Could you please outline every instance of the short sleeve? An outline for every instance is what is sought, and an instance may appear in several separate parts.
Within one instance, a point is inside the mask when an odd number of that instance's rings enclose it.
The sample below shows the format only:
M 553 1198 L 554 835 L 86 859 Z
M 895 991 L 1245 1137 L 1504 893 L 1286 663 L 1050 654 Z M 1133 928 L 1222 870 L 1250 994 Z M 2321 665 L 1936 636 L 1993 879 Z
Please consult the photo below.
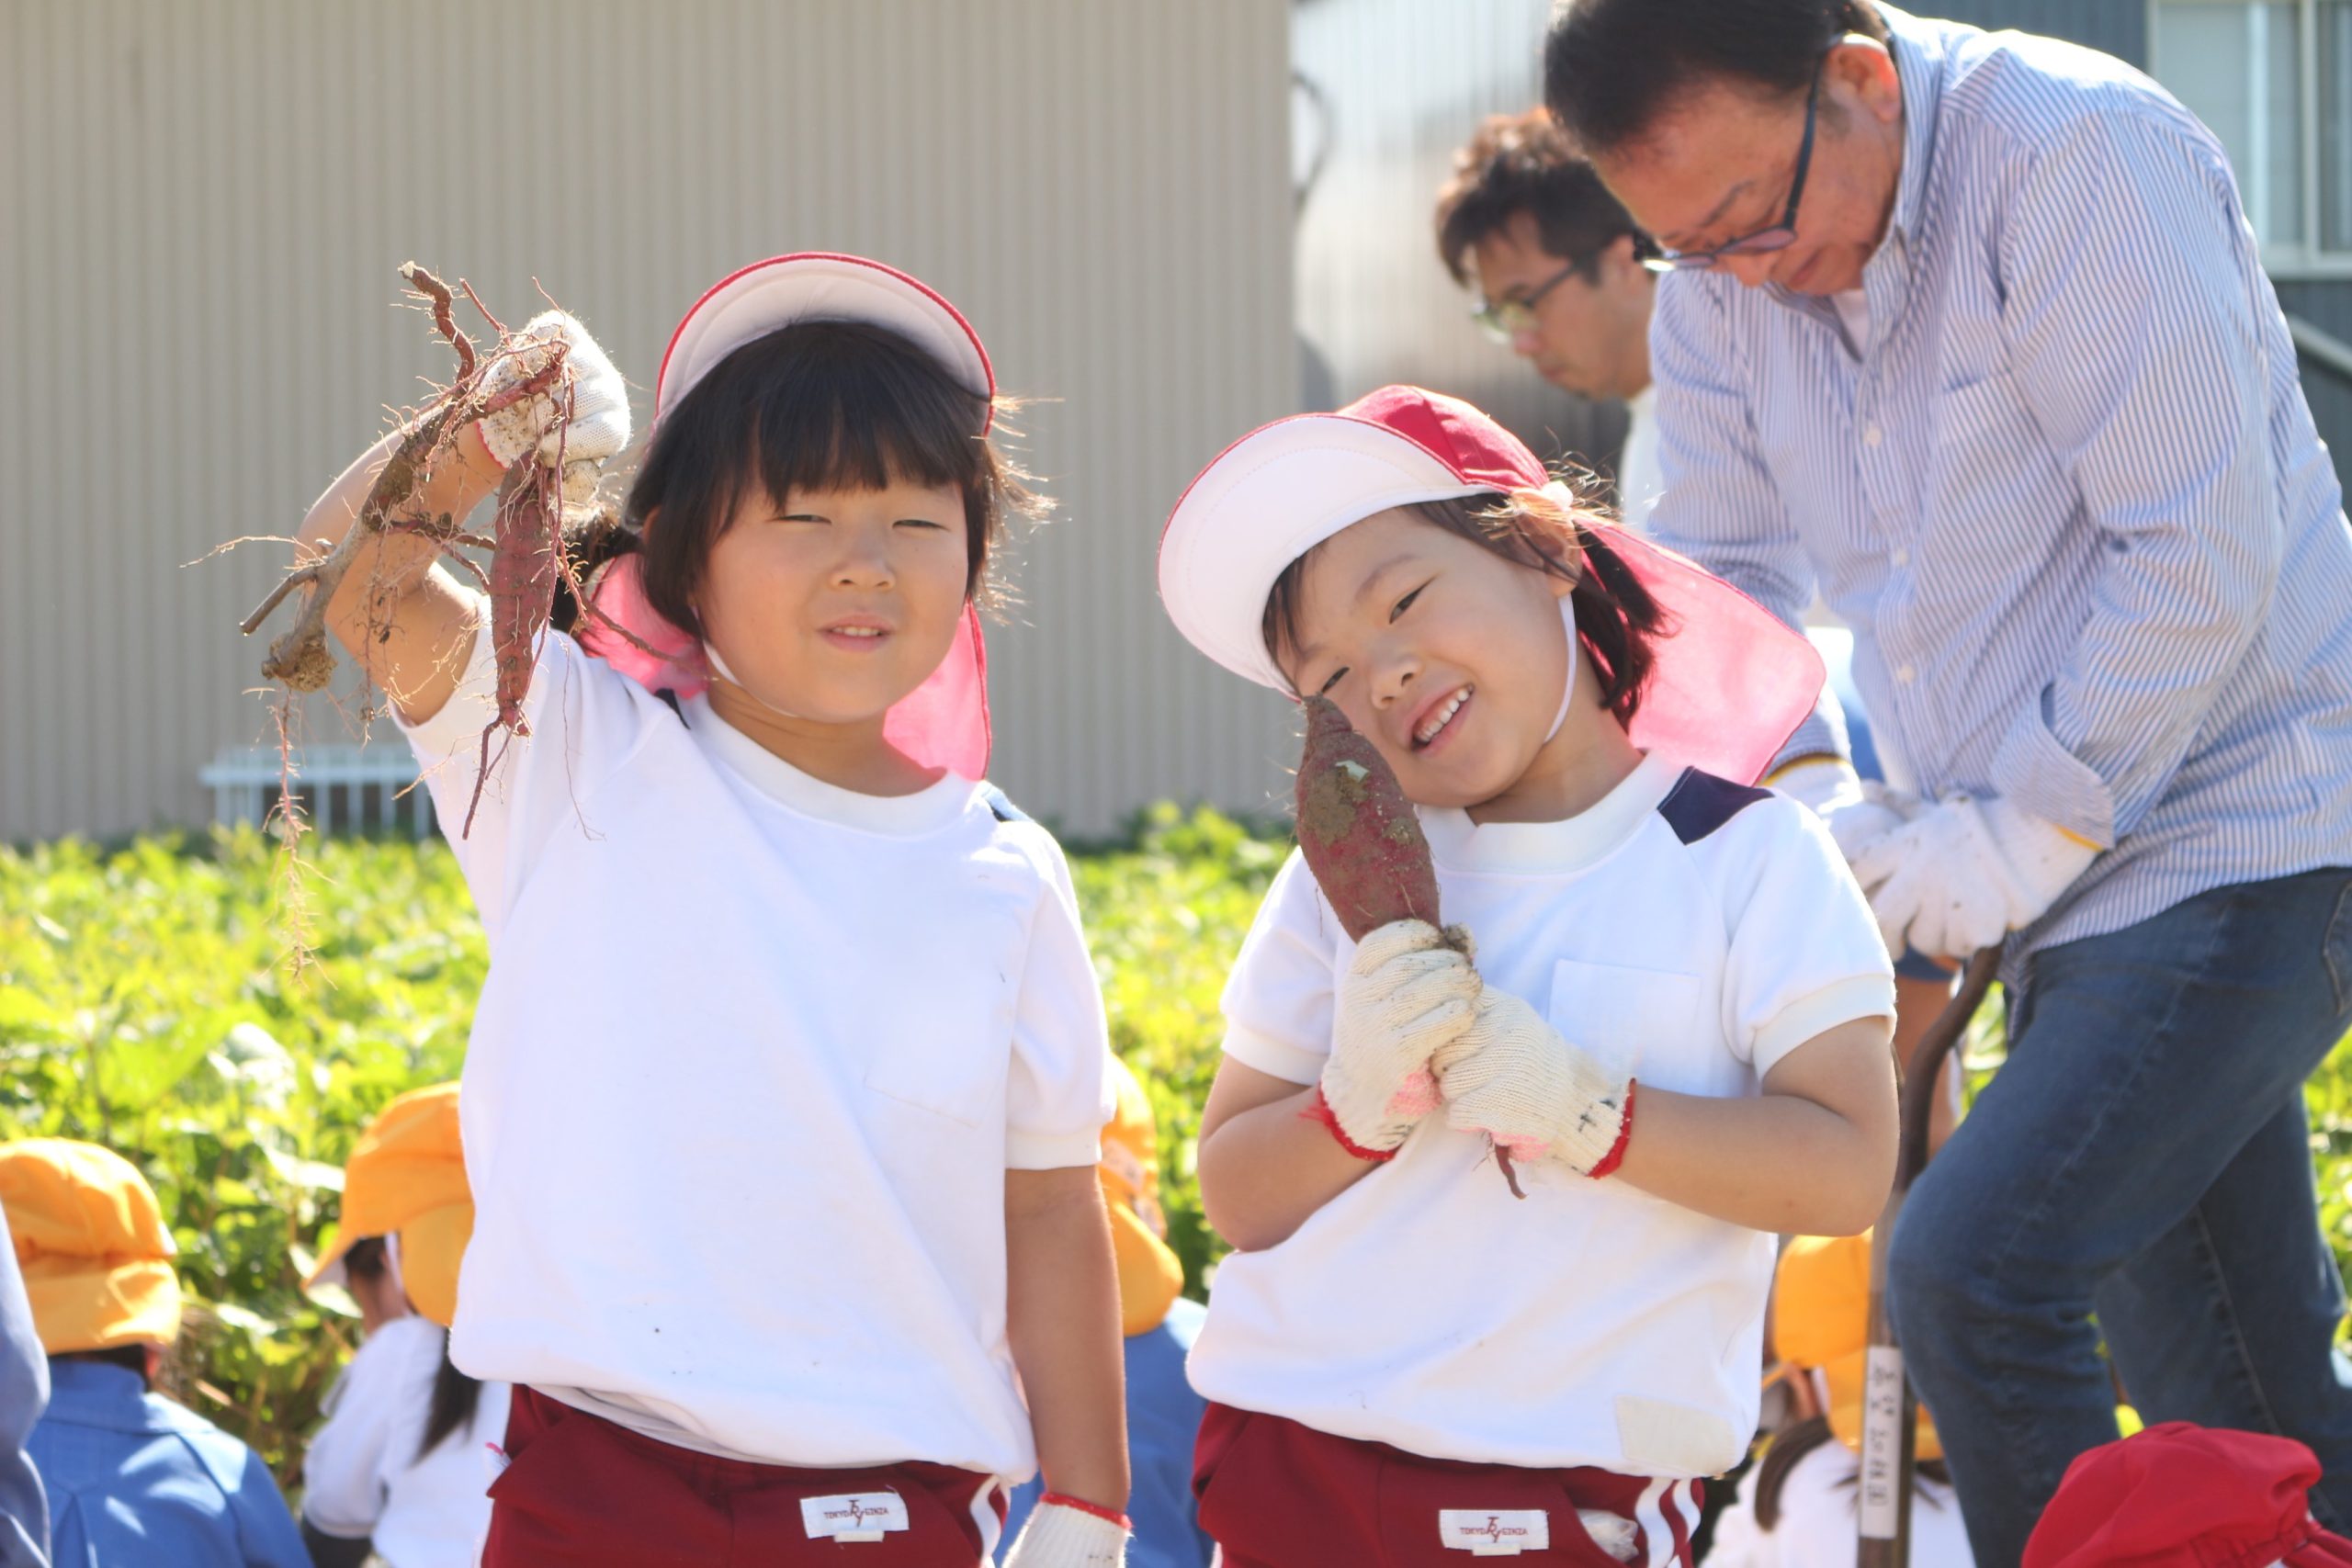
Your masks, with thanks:
M 1030 933 L 1015 1012 L 1013 1048 L 1007 1098 L 1007 1167 L 1015 1169 L 1048 1169 L 1095 1165 L 1100 1160 L 1100 1129 L 1111 1120 L 1115 1106 L 1103 1006 L 1066 860 L 1057 845 L 1039 829 L 1023 827 L 1044 840 L 1044 852 L 1037 856 L 1045 883 Z
M 385 1323 L 364 1339 L 329 1395 L 327 1420 L 311 1438 L 303 1460 L 303 1514 L 321 1533 L 345 1540 L 372 1535 L 388 1499 L 388 1477 L 394 1435 L 402 1426 L 403 1405 L 429 1396 L 429 1378 L 421 1389 L 416 1371 L 429 1341 L 436 1369 L 442 1331 L 424 1318 L 402 1318 Z
M 1868 903 L 1826 829 L 1808 809 L 1777 795 L 1741 812 L 1725 834 L 1724 905 L 1730 929 L 1724 998 L 1735 1047 L 1763 1078 L 1791 1051 L 1830 1028 L 1859 1019 L 1894 1015 L 1893 968 Z
M 487 599 L 478 594 L 472 650 L 455 691 L 438 712 L 421 724 L 401 726 L 413 750 L 443 832 L 454 850 L 494 950 L 504 915 L 553 831 L 580 825 L 596 787 L 616 772 L 655 723 L 679 724 L 673 711 L 623 673 L 582 651 L 568 635 L 549 630 L 539 640 L 525 708 L 529 735 L 490 734 L 487 779 L 476 798 L 476 781 L 483 774 L 483 739 L 497 714 L 497 671 Z
M 1270 886 L 1229 976 L 1221 1001 L 1227 1026 L 1223 1048 L 1227 1055 L 1256 1070 L 1301 1085 L 1317 1082 L 1331 1049 L 1335 966 L 1345 938 L 1300 853 L 1295 850 Z

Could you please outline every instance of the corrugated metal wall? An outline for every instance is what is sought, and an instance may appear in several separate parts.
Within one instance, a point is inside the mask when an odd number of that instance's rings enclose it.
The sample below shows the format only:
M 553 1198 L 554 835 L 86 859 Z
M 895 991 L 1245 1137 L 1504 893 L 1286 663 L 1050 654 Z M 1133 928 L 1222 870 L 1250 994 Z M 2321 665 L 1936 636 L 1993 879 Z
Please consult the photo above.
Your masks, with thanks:
M 1302 0 L 1294 30 L 1295 62 L 1302 80 L 1294 118 L 1296 156 L 1303 165 L 1319 145 L 1327 153 L 1303 212 L 1298 239 L 1298 310 L 1306 398 L 1344 400 L 1388 381 L 1409 381 L 1463 396 L 1494 414 L 1549 459 L 1570 454 L 1599 464 L 1612 461 L 1624 430 L 1621 406 L 1591 403 L 1550 387 L 1506 348 L 1487 341 L 1466 319 L 1470 299 L 1453 282 L 1436 255 L 1431 213 L 1454 152 L 1486 115 L 1531 107 L 1541 99 L 1540 51 L 1551 0 Z
M 1019 423 L 1063 510 L 1021 560 L 1022 623 L 993 639 L 1000 781 L 1033 809 L 1090 832 L 1162 795 L 1262 806 L 1289 749 L 1281 705 L 1216 671 L 1165 628 L 1150 583 L 1158 522 L 1198 462 L 1294 400 L 1286 102 L 1288 9 L 1278 0 L 1191 0 L 1180 6 L 1074 0 L 803 0 L 628 4 L 621 0 L 423 0 L 400 7 L 321 0 L 0 0 L 0 840 L 121 829 L 207 815 L 196 773 L 220 745 L 264 738 L 253 645 L 233 631 L 286 557 L 269 544 L 181 570 L 230 535 L 287 532 L 319 489 L 447 358 L 394 300 L 404 258 L 470 277 L 495 309 L 527 315 L 534 279 L 586 320 L 641 388 L 679 311 L 726 269 L 785 248 L 842 248 L 888 258 L 942 288 L 982 329 L 1007 389 L 1045 398 Z

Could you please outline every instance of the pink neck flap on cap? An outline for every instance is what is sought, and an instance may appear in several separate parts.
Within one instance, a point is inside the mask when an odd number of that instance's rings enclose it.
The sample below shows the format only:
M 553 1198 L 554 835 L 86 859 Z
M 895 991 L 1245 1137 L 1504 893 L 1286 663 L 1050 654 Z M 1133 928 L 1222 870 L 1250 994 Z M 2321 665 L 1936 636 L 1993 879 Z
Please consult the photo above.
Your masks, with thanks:
M 1621 526 L 1586 515 L 1582 518 L 1657 601 L 1667 616 L 1665 634 L 1656 641 L 1654 669 L 1628 733 L 1636 746 L 1737 783 L 1754 783 L 1812 712 L 1826 679 L 1826 668 L 1810 641 L 1741 592 L 1696 564 Z M 1416 388 L 1394 386 L 1380 389 L 1339 412 L 1411 440 L 1467 486 L 1503 491 L 1541 491 L 1566 507 L 1574 499 L 1517 437 L 1467 402 Z
M 658 441 L 662 416 L 734 348 L 799 321 L 859 320 L 899 333 L 930 354 L 992 408 L 994 374 L 975 330 L 944 299 L 909 275 L 868 259 L 830 253 L 798 253 L 755 263 L 719 281 L 691 309 L 673 333 L 658 383 L 653 431 Z M 991 747 L 984 639 L 978 610 L 967 604 L 945 659 L 922 683 L 887 712 L 885 740 L 922 767 L 943 768 L 973 781 L 986 777 Z M 660 615 L 644 596 L 639 558 L 626 555 L 606 567 L 590 591 L 592 607 L 577 623 L 579 644 L 650 689 L 690 697 L 707 690 L 710 674 L 699 642 Z M 600 617 L 626 630 L 630 637 L 618 636 Z

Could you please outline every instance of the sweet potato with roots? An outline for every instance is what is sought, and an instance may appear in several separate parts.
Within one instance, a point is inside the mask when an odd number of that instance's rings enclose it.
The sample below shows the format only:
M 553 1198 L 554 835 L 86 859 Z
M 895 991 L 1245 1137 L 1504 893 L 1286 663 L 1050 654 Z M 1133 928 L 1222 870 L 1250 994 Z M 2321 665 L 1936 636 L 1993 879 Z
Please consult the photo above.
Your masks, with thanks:
M 481 353 L 455 321 L 452 291 L 429 271 L 411 262 L 401 274 L 429 309 L 435 328 L 458 356 L 456 378 L 431 399 L 379 470 L 352 527 L 326 556 L 291 570 L 241 625 L 249 636 L 295 591 L 305 594 L 294 624 L 273 642 L 261 666 L 264 676 L 286 688 L 280 713 L 281 749 L 288 764 L 280 793 L 290 841 L 302 831 L 292 807 L 291 750 L 287 722 L 293 694 L 326 687 L 334 665 L 324 622 L 328 604 L 368 543 L 386 533 L 416 533 L 438 543 L 443 558 L 487 590 L 492 603 L 490 624 L 497 671 L 497 712 L 483 732 L 481 764 L 463 830 L 469 829 L 494 760 L 492 749 L 496 737 L 528 734 L 524 714 L 537 639 L 548 624 L 559 580 L 586 604 L 562 546 L 567 524 L 560 450 L 554 468 L 529 457 L 514 464 L 500 490 L 491 536 L 466 535 L 449 515 L 424 516 L 414 502 L 424 479 L 469 423 L 537 395 L 549 395 L 569 419 L 573 385 L 563 342 L 545 343 L 509 332 L 461 279 L 458 287 L 498 335 L 496 346 Z M 491 367 L 528 353 L 530 373 L 501 389 L 488 385 Z M 461 552 L 466 548 L 489 552 L 487 571 Z
M 1436 876 L 1429 843 L 1396 775 L 1368 739 L 1353 729 L 1337 705 L 1319 695 L 1306 698 L 1307 732 L 1296 777 L 1295 807 L 1299 844 L 1309 869 L 1351 940 L 1361 942 L 1374 931 L 1399 920 L 1417 919 L 1442 929 Z M 1509 1151 L 1496 1145 L 1495 1157 L 1514 1196 L 1523 1198 Z M 1458 931 L 1447 931 L 1447 940 L 1461 947 L 1467 939 Z

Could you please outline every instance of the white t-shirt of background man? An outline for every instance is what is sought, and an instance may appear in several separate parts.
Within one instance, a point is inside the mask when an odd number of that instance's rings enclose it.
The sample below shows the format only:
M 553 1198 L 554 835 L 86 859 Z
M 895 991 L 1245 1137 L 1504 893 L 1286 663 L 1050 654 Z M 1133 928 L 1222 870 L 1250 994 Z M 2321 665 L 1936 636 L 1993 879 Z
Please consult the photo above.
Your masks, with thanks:
M 1526 1200 L 1513 1200 L 1483 1137 L 1446 1129 L 1442 1113 L 1421 1123 L 1394 1159 L 1328 1202 L 1281 1245 L 1222 1260 L 1190 1371 L 1208 1399 L 1438 1458 L 1535 1467 L 1589 1466 L 1668 1481 L 1717 1474 L 1738 1461 L 1757 1424 L 1763 1315 L 1774 1265 L 1775 1238 L 1548 1162 L 1521 1171 Z M 1460 810 L 1424 810 L 1446 920 L 1470 929 L 1486 984 L 1529 1000 L 1568 1039 L 1645 1087 L 1717 1097 L 1752 1096 L 1782 1056 L 1827 1028 L 1894 1011 L 1891 968 L 1867 905 L 1826 832 L 1803 807 L 1770 792 L 1736 786 L 1651 756 L 1595 807 L 1565 822 L 1476 825 Z M 1295 854 L 1268 893 L 1226 988 L 1227 1054 L 1245 1065 L 1301 1085 L 1316 1082 L 1330 1049 L 1334 987 L 1353 951 L 1311 874 Z
M 1060 848 L 988 786 L 949 773 L 918 795 L 888 799 L 837 789 L 788 766 L 692 699 L 679 712 L 558 633 L 543 637 L 526 713 L 532 731 L 495 767 L 469 837 L 460 837 L 495 672 L 481 635 L 458 694 L 410 736 L 487 930 L 492 962 L 470 1037 L 460 1122 L 478 1218 L 460 1277 L 451 1355 L 469 1373 L 515 1382 L 670 1443 L 756 1461 L 830 1468 L 925 1460 L 1021 1480 L 1035 1460 L 1006 1337 L 1005 1171 L 1092 1166 L 1114 1104 L 1102 1006 Z
M 441 1326 L 420 1315 L 390 1320 L 367 1336 L 327 1398 L 325 1423 L 311 1440 L 304 1456 L 303 1516 L 323 1534 L 348 1540 L 372 1538 L 373 1554 L 390 1568 L 471 1568 L 487 1529 L 492 1506 L 485 1492 L 493 1473 L 487 1445 L 503 1440 L 510 1389 L 499 1382 L 481 1384 L 472 1417 L 420 1455 L 447 1337 Z

